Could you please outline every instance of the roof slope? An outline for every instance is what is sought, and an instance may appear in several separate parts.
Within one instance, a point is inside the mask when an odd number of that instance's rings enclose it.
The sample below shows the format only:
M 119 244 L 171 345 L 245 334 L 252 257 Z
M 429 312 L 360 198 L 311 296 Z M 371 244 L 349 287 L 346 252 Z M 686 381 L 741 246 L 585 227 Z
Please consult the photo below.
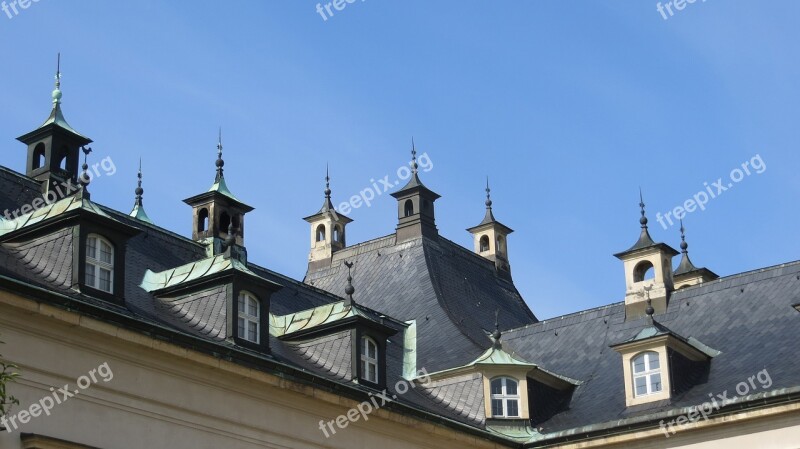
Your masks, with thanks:
M 347 282 L 347 269 L 342 263 L 346 260 L 355 263 L 353 270 L 353 284 L 356 288 L 355 299 L 358 303 L 401 320 L 416 320 L 418 325 L 418 365 L 432 372 L 463 365 L 472 361 L 492 343 L 485 331 L 494 329 L 494 311 L 500 309 L 500 328 L 517 327 L 537 321 L 511 283 L 496 276 L 494 264 L 441 237 L 436 240 L 422 237 L 395 245 L 395 235 L 389 236 L 350 247 L 335 254 L 331 266 L 307 273 L 306 283 L 331 292 L 342 292 Z
M 672 400 L 626 409 L 621 356 L 608 345 L 634 337 L 644 326 L 645 318 L 624 322 L 624 304 L 620 303 L 548 320 L 504 333 L 503 341 L 527 359 L 564 375 L 583 381 L 576 389 L 568 410 L 558 414 L 541 424 L 547 433 L 603 423 L 680 407 L 694 406 L 707 400 L 709 394 L 720 394 L 727 390 L 730 398 L 735 396 L 736 385 L 766 368 L 772 382 L 768 387 L 756 382 L 757 390 L 751 394 L 796 386 L 800 375 L 800 361 L 797 357 L 796 337 L 800 316 L 791 306 L 800 299 L 800 261 L 725 278 L 674 292 L 666 313 L 654 317 L 675 332 L 688 338 L 694 338 L 721 352 L 711 361 L 708 381 L 680 393 Z

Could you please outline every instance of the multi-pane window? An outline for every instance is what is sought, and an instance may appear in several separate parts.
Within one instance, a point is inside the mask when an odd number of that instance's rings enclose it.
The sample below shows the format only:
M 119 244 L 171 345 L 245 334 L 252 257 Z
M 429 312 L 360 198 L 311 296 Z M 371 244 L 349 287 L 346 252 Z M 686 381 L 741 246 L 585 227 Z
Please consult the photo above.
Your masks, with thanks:
M 362 339 L 360 359 L 361 376 L 363 379 L 376 384 L 378 383 L 378 346 L 374 340 L 369 337 L 364 336 Z
M 110 242 L 101 236 L 92 234 L 87 237 L 86 246 L 85 284 L 90 287 L 113 294 L 114 251 L 114 248 Z
M 660 392 L 662 388 L 659 354 L 655 352 L 645 352 L 633 358 L 632 363 L 634 390 L 636 397 L 650 394 Z
M 518 390 L 518 383 L 515 379 L 504 377 L 492 379 L 490 386 L 491 388 L 491 400 L 492 416 L 506 418 L 519 417 L 519 406 L 520 396 Z
M 260 302 L 252 294 L 245 292 L 240 292 L 238 299 L 238 337 L 245 340 L 255 343 L 260 343 Z

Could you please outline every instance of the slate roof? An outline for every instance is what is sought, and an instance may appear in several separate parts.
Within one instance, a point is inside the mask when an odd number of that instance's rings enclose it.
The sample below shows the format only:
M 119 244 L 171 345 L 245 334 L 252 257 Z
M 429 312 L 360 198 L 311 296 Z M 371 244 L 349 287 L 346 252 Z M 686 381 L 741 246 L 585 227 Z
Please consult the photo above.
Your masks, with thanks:
M 635 416 L 642 416 L 671 409 L 697 405 L 707 400 L 708 395 L 734 391 L 737 384 L 766 368 L 773 383 L 769 388 L 759 388 L 759 393 L 798 386 L 800 378 L 800 360 L 797 355 L 798 314 L 791 306 L 800 296 L 800 261 L 724 278 L 673 292 L 667 311 L 654 318 L 680 335 L 698 340 L 720 352 L 711 362 L 707 383 L 696 385 L 669 401 L 628 409 L 625 400 L 621 356 L 609 346 L 636 336 L 645 325 L 646 318 L 625 322 L 623 302 L 551 319 L 503 333 L 504 342 L 528 360 L 583 382 L 575 391 L 568 409 L 540 424 L 544 434 L 597 425 Z
M 418 327 L 418 364 L 433 372 L 467 364 L 492 344 L 487 332 L 494 329 L 495 310 L 499 310 L 500 329 L 516 327 L 536 322 L 536 318 L 511 282 L 498 276 L 493 263 L 440 236 L 435 239 L 420 237 L 395 245 L 395 234 L 385 237 L 349 247 L 334 254 L 331 266 L 308 272 L 305 280 L 307 284 L 336 293 L 341 292 L 346 284 L 347 271 L 343 261 L 354 262 L 353 283 L 356 288 L 355 297 L 359 303 L 403 321 L 416 320 Z

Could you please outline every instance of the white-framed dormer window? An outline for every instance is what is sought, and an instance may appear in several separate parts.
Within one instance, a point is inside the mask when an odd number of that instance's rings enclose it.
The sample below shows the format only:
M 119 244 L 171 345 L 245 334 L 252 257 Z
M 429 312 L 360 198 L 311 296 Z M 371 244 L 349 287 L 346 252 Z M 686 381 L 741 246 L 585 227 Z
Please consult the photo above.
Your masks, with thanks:
M 108 240 L 101 236 L 94 234 L 90 234 L 87 238 L 86 245 L 85 284 L 90 287 L 109 293 L 113 293 L 114 258 L 114 247 Z
M 378 382 L 378 345 L 372 338 L 365 336 L 361 340 L 361 350 L 360 359 L 361 377 L 366 381 L 377 384 Z
M 650 351 L 639 354 L 631 360 L 634 391 L 634 397 L 644 396 L 662 391 L 662 384 L 659 358 L 659 354 L 655 352 Z
M 492 380 L 490 385 L 491 389 L 491 409 L 493 417 L 504 418 L 515 418 L 520 416 L 520 412 L 519 407 L 520 397 L 517 380 L 509 377 L 500 377 Z
M 260 343 L 260 302 L 255 296 L 247 292 L 240 292 L 238 299 L 238 329 L 237 334 L 239 338 L 256 344 Z

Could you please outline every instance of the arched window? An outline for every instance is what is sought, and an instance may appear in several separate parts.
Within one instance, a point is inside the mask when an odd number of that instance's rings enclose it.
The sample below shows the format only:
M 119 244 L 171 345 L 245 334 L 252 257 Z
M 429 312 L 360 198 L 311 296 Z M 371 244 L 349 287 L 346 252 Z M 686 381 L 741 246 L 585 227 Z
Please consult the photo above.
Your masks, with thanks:
M 414 210 L 413 201 L 410 199 L 404 203 L 404 217 L 408 217 L 414 214 Z
M 505 377 L 496 378 L 491 381 L 491 408 L 493 417 L 508 418 L 512 418 L 519 417 L 519 405 L 520 397 L 518 389 L 518 383 L 516 379 Z
M 61 170 L 67 171 L 67 157 L 69 153 L 69 149 L 65 146 L 60 150 L 59 154 L 58 165 Z
M 334 228 L 333 241 L 341 243 L 344 243 L 342 231 L 341 233 L 341 227 L 337 224 Z
M 316 229 L 316 240 L 317 242 L 321 242 L 326 240 L 326 230 L 324 225 L 320 224 Z
M 480 252 L 485 252 L 490 250 L 489 246 L 490 244 L 489 237 L 485 235 L 480 238 L 479 244 L 479 248 Z
M 635 267 L 633 272 L 634 282 L 640 282 L 645 280 L 654 279 L 654 271 L 653 264 L 647 260 L 641 262 Z
M 202 232 L 206 231 L 208 228 L 209 214 L 208 209 L 204 208 L 199 210 L 198 214 L 197 231 Z
M 227 233 L 230 225 L 231 223 L 231 219 L 229 214 L 225 211 L 224 211 L 220 214 L 219 223 L 219 229 L 218 227 L 219 232 L 222 232 Z
M 659 392 L 662 390 L 662 386 L 659 357 L 658 353 L 650 351 L 639 354 L 631 360 L 631 365 L 633 378 L 634 392 L 636 397 Z
M 91 234 L 87 237 L 86 246 L 85 284 L 90 287 L 113 294 L 114 254 L 114 250 L 113 246 L 108 240 L 101 236 L 95 234 Z
M 365 336 L 361 340 L 361 352 L 360 357 L 361 377 L 363 379 L 376 384 L 378 383 L 378 345 L 372 338 Z
M 245 340 L 258 344 L 260 341 L 260 302 L 255 296 L 247 292 L 240 292 L 238 299 L 238 337 Z
M 505 253 L 505 240 L 503 236 L 502 235 L 498 235 L 496 239 L 496 246 L 497 252 L 504 253 Z
M 43 167 L 45 162 L 45 143 L 40 143 L 36 145 L 33 154 L 32 169 L 37 169 Z

